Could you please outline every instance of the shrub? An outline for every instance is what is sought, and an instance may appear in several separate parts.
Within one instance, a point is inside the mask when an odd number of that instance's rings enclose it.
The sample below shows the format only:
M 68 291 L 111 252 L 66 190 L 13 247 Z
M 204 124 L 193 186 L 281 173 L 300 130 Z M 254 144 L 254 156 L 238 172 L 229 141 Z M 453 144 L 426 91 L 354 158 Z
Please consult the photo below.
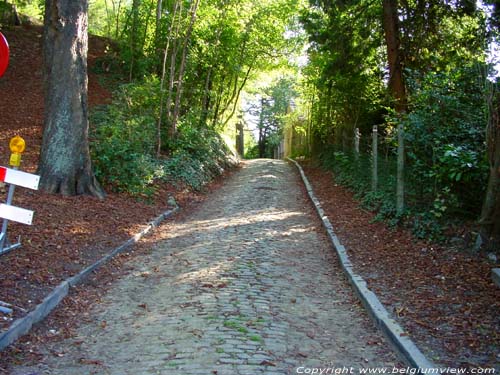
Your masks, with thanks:
M 443 230 L 453 222 L 467 220 L 478 217 L 487 178 L 487 167 L 484 136 L 486 120 L 482 84 L 468 67 L 456 71 L 436 73 L 430 72 L 423 76 L 415 76 L 411 79 L 409 100 L 410 110 L 404 118 L 392 121 L 403 121 L 405 128 L 405 140 L 407 159 L 405 170 L 406 208 L 404 213 L 398 216 L 395 206 L 396 196 L 396 174 L 395 133 L 390 131 L 384 141 L 389 147 L 386 157 L 378 159 L 379 183 L 377 192 L 371 192 L 371 157 L 365 153 L 357 156 L 338 147 L 332 146 L 326 148 L 320 156 L 323 165 L 334 172 L 336 181 L 351 188 L 364 206 L 377 212 L 376 219 L 385 221 L 392 225 L 403 223 L 412 228 L 416 236 L 437 239 L 442 238 Z
M 154 80 L 141 85 L 133 84 L 124 85 L 115 93 L 113 103 L 109 105 L 100 107 L 91 114 L 91 149 L 96 177 L 116 191 L 126 191 L 133 194 L 148 194 L 152 192 L 151 185 L 153 181 L 164 173 L 162 166 L 153 158 L 156 133 L 155 122 L 156 114 L 152 105 L 157 94 L 157 85 Z
M 234 161 L 222 138 L 213 130 L 193 126 L 186 120 L 179 125 L 177 138 L 169 143 L 170 155 L 168 159 L 157 159 L 155 154 L 157 106 L 159 95 L 159 86 L 156 78 L 141 83 L 124 85 L 115 93 L 113 103 L 96 109 L 91 115 L 91 151 L 96 177 L 103 183 L 115 191 L 123 191 L 138 196 L 151 194 L 154 190 L 156 181 L 167 181 L 174 184 L 182 184 L 194 189 L 198 190 L 229 166 Z

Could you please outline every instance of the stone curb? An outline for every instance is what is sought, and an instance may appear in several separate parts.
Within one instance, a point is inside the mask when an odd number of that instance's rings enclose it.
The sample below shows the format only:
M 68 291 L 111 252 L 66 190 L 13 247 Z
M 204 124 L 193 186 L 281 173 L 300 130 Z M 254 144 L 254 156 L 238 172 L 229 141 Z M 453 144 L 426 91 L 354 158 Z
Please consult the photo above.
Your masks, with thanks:
M 300 165 L 294 159 L 286 158 L 295 164 L 300 173 L 308 194 L 323 224 L 340 260 L 341 265 L 355 291 L 363 304 L 377 325 L 387 337 L 397 350 L 402 358 L 411 367 L 424 370 L 438 367 L 426 358 L 401 327 L 390 315 L 378 298 L 368 287 L 365 280 L 354 272 L 352 263 L 350 261 L 346 250 L 334 233 L 333 227 L 323 210 L 319 201 L 314 194 L 312 187 Z
M 492 280 L 499 288 L 500 286 L 500 268 L 493 268 L 491 272 Z
M 160 223 L 178 211 L 180 211 L 178 206 L 173 209 L 165 212 L 149 223 L 147 227 L 113 250 L 107 255 L 102 258 L 76 275 L 62 282 L 38 305 L 24 317 L 18 319 L 12 323 L 8 330 L 0 334 L 0 351 L 4 350 L 5 348 L 30 331 L 33 325 L 44 319 L 67 295 L 71 287 L 75 286 L 84 281 L 89 274 L 97 269 L 115 256 L 125 251 L 147 234 L 160 225 Z

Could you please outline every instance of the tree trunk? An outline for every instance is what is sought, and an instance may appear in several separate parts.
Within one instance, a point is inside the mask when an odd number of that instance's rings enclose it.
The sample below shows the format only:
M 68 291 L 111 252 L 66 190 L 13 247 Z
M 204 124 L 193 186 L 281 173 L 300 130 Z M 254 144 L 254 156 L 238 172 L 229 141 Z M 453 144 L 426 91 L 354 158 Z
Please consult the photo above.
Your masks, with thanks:
M 161 91 L 160 100 L 159 115 L 157 125 L 157 156 L 159 157 L 161 153 L 162 145 L 162 131 L 163 109 L 163 105 L 165 93 L 166 64 L 167 59 L 169 50 L 170 42 L 173 37 L 173 29 L 174 23 L 179 5 L 179 1 L 176 1 L 174 5 L 173 15 L 172 16 L 170 25 L 163 57 L 162 69 L 160 85 L 160 93 Z
M 190 22 L 184 40 L 179 71 L 174 109 L 173 115 L 172 122 L 170 126 L 170 136 L 172 137 L 176 135 L 177 129 L 177 124 L 180 113 L 180 104 L 182 95 L 183 83 L 183 78 L 185 71 L 187 51 L 189 42 L 190 42 L 192 30 L 195 22 L 198 6 L 200 0 L 195 0 L 194 4 L 192 5 Z
M 500 244 L 500 94 L 496 93 L 489 101 L 489 117 L 487 131 L 487 138 L 489 169 L 489 177 L 486 194 L 482 209 L 480 220 L 482 242 L 485 243 L 487 248 L 492 248 L 496 245 Z
M 266 141 L 265 137 L 265 133 L 264 128 L 265 130 L 264 121 L 264 110 L 265 102 L 264 98 L 261 98 L 261 105 L 259 119 L 259 123 L 258 128 L 259 132 L 258 139 L 258 144 L 259 158 L 263 158 L 265 154 L 265 145 Z
M 242 82 L 238 88 L 232 100 L 234 100 L 233 102 L 233 106 L 231 112 L 224 122 L 222 126 L 225 127 L 234 115 L 236 111 L 239 99 L 241 92 L 245 86 L 248 79 L 253 68 L 253 61 L 248 68 L 244 78 Z M 238 79 L 236 76 L 236 83 Z
M 202 113 L 200 119 L 200 126 L 208 125 L 207 122 L 209 114 L 211 102 L 212 102 L 212 94 L 211 94 L 213 83 L 212 77 L 212 73 L 216 64 L 218 64 L 218 59 L 220 51 L 220 38 L 222 33 L 223 27 L 218 27 L 216 32 L 214 45 L 215 53 L 213 60 L 208 69 L 205 80 L 204 93 L 202 99 Z M 227 12 L 228 7 L 224 6 L 221 13 L 218 14 L 218 23 L 225 19 Z
M 118 4 L 116 8 L 115 19 L 116 23 L 115 28 L 115 39 L 118 39 L 119 37 L 119 33 L 120 15 L 122 2 L 119 0 Z M 113 1 L 113 8 L 115 8 L 115 5 L 114 0 Z
M 112 37 L 111 32 L 111 21 L 112 19 L 108 3 L 108 1 L 106 0 L 104 2 L 106 14 L 106 35 L 109 39 L 110 38 Z
M 400 45 L 398 14 L 398 0 L 383 0 L 383 25 L 386 43 L 389 69 L 389 81 L 388 86 L 394 100 L 394 106 L 397 113 L 401 116 L 406 110 L 406 91 L 403 77 L 402 56 Z M 402 213 L 404 209 L 404 178 L 405 158 L 403 126 L 399 122 L 398 129 L 398 139 L 397 182 L 396 205 L 398 214 Z
M 129 76 L 129 80 L 131 83 L 134 76 L 135 62 L 137 52 L 138 38 L 137 38 L 139 22 L 139 8 L 142 0 L 133 0 L 132 7 L 132 26 L 130 34 L 130 63 Z
M 67 195 L 88 194 L 102 198 L 104 194 L 92 172 L 88 141 L 87 56 L 88 41 L 87 26 L 87 1 L 59 0 L 46 0 L 44 31 L 44 88 L 45 122 L 40 160 L 38 171 L 41 177 L 40 187 L 47 192 Z
M 155 46 L 158 48 L 160 44 L 160 32 L 161 24 L 163 9 L 163 0 L 157 0 L 156 10 L 156 14 L 155 35 Z
M 225 84 L 226 77 L 224 75 L 220 78 L 220 82 L 216 96 L 216 101 L 213 115 L 212 120 L 212 127 L 215 127 L 217 123 L 219 118 L 220 108 L 222 104 L 223 97 Z
M 170 54 L 169 80 L 168 85 L 168 92 L 165 106 L 167 119 L 168 131 L 169 136 L 173 135 L 170 130 L 172 121 L 172 101 L 174 93 L 173 92 L 175 84 L 175 77 L 177 60 L 177 56 L 179 44 L 179 37 L 182 20 L 183 12 L 183 0 L 178 2 L 179 7 L 178 12 L 178 20 L 176 21 L 174 16 L 172 19 L 172 23 L 177 22 L 174 31 L 172 38 L 172 50 Z
M 236 150 L 240 157 L 244 157 L 244 125 L 242 121 L 243 120 L 241 120 L 237 122 L 236 127 Z

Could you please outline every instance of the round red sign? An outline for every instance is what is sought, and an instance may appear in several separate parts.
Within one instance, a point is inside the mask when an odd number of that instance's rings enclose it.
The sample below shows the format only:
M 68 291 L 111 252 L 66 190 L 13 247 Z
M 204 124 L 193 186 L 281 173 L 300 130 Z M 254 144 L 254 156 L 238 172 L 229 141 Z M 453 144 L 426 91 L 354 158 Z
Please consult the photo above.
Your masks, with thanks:
M 9 48 L 8 43 L 6 39 L 2 33 L 0 33 L 0 77 L 2 77 L 6 70 L 9 63 Z

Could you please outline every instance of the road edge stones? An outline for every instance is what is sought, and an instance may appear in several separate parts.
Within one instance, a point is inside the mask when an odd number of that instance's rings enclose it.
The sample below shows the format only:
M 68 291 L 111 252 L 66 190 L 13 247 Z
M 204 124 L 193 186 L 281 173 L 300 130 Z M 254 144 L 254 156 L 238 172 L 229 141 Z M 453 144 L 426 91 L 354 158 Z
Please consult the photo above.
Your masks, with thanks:
M 309 198 L 313 203 L 318 214 L 324 226 L 338 256 L 342 267 L 356 293 L 376 324 L 390 341 L 407 364 L 414 368 L 425 370 L 426 369 L 433 369 L 437 366 L 429 360 L 424 355 L 398 323 L 393 319 L 375 294 L 369 289 L 365 280 L 354 272 L 352 263 L 351 263 L 346 250 L 338 238 L 334 233 L 333 226 L 323 210 L 319 201 L 314 194 L 312 187 L 301 166 L 294 159 L 286 158 L 290 161 L 295 164 L 300 173 L 303 182 L 306 188 Z
M 44 300 L 25 316 L 14 321 L 11 325 L 8 330 L 0 334 L 0 351 L 2 351 L 22 336 L 28 333 L 35 324 L 41 321 L 68 295 L 70 288 L 75 286 L 83 282 L 88 277 L 90 273 L 96 270 L 117 255 L 122 253 L 136 243 L 146 235 L 160 225 L 165 220 L 181 209 L 177 206 L 171 210 L 168 210 L 161 214 L 152 221 L 148 223 L 147 227 L 133 236 L 129 239 L 93 264 L 85 268 L 76 275 L 65 280 L 52 290 L 50 294 L 46 296 Z

